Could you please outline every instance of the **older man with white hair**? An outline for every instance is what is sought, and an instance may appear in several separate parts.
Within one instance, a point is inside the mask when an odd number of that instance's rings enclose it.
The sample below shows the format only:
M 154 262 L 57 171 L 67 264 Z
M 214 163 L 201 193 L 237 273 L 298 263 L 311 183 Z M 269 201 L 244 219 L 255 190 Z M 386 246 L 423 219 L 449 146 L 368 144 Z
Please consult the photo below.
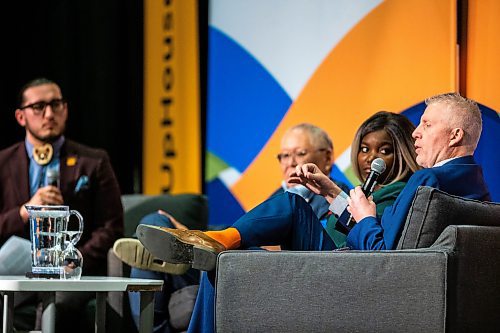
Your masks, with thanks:
M 350 211 L 357 223 L 350 232 L 347 239 L 347 244 L 351 247 L 357 249 L 394 249 L 401 235 L 412 201 L 419 186 L 430 186 L 444 191 L 454 195 L 485 201 L 491 198 L 483 177 L 482 169 L 474 160 L 473 155 L 481 135 L 482 123 L 481 113 L 476 102 L 463 97 L 456 93 L 449 93 L 435 96 L 426 100 L 426 108 L 421 118 L 420 123 L 413 134 L 417 156 L 417 163 L 424 168 L 413 175 L 392 206 L 386 209 L 380 221 L 375 216 L 375 204 L 366 198 L 359 187 L 352 190 L 347 201 Z M 310 172 L 311 166 L 305 165 L 297 171 L 306 179 L 316 178 Z M 332 186 L 330 191 L 337 190 Z

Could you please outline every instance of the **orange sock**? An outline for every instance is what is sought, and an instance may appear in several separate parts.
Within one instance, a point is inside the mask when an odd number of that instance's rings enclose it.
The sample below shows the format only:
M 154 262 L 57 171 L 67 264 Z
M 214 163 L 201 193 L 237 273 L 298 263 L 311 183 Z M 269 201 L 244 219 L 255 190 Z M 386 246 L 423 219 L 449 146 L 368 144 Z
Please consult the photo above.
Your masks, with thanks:
M 205 234 L 210 237 L 214 239 L 225 246 L 227 250 L 232 249 L 236 249 L 240 246 L 241 238 L 240 234 L 236 228 L 231 227 L 220 231 L 206 231 Z

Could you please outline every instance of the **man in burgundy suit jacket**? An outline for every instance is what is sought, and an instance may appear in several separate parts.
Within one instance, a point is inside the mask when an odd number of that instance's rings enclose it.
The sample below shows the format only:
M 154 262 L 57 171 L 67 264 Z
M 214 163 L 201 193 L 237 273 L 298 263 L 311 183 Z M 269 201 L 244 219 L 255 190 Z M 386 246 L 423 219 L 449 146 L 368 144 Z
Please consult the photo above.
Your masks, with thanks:
M 83 275 L 107 275 L 107 253 L 116 239 L 123 236 L 123 208 L 121 203 L 119 186 L 110 163 L 108 155 L 105 151 L 88 147 L 65 138 L 64 133 L 68 109 L 58 84 L 44 78 L 32 80 L 22 88 L 19 95 L 19 107 L 15 112 L 16 121 L 27 130 L 25 141 L 17 143 L 10 147 L 0 151 L 0 246 L 9 238 L 14 235 L 29 239 L 29 230 L 28 215 L 24 205 L 67 205 L 72 209 L 79 211 L 84 219 L 84 229 L 83 234 L 77 245 L 83 256 Z M 47 176 L 48 169 L 56 169 L 59 176 L 59 184 L 49 184 L 50 180 Z M 52 145 L 52 153 L 46 154 L 46 144 Z M 36 155 L 35 149 L 44 153 Z
M 60 151 L 60 191 L 63 199 L 60 203 L 80 212 L 84 219 L 84 232 L 77 245 L 84 257 L 83 275 L 107 275 L 106 257 L 115 240 L 122 236 L 123 230 L 123 209 L 121 204 L 119 187 L 106 152 L 98 149 L 93 149 L 70 140 L 65 139 Z M 20 213 L 21 206 L 31 200 L 29 185 L 29 159 L 24 141 L 0 151 L 0 243 L 3 244 L 10 236 L 15 235 L 29 239 L 29 223 L 21 217 Z

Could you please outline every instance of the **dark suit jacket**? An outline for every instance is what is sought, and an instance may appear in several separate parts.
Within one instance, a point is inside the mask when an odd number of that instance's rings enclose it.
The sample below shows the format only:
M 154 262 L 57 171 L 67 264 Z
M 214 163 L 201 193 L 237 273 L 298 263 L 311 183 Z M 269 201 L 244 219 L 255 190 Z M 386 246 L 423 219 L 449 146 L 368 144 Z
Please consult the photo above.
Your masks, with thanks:
M 380 221 L 373 217 L 367 217 L 354 226 L 348 235 L 347 245 L 353 249 L 368 250 L 374 250 L 395 249 L 401 235 L 412 201 L 419 186 L 430 186 L 454 195 L 483 201 L 490 200 L 490 195 L 484 180 L 481 167 L 476 164 L 472 156 L 467 156 L 452 160 L 442 166 L 419 170 L 412 175 L 404 189 L 399 195 L 393 205 L 386 208 Z
M 105 151 L 88 147 L 66 139 L 60 151 L 60 187 L 64 200 L 64 204 L 69 206 L 71 210 L 78 210 L 84 218 L 84 232 L 77 246 L 83 254 L 83 275 L 107 275 L 106 264 L 107 252 L 112 246 L 115 240 L 123 235 L 123 208 L 121 202 L 119 186 L 111 166 L 108 155 Z M 30 200 L 29 177 L 29 161 L 24 141 L 0 151 L 0 244 L 4 243 L 10 236 L 15 235 L 29 239 L 29 223 L 24 224 L 19 214 L 20 206 Z M 81 176 L 88 176 L 88 183 L 76 191 L 76 185 Z M 70 224 L 77 224 L 72 217 Z

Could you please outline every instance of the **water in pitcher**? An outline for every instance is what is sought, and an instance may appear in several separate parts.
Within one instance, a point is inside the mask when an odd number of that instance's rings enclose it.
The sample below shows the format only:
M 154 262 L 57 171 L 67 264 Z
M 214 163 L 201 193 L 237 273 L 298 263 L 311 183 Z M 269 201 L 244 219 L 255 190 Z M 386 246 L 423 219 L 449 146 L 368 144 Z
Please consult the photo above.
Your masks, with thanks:
M 26 206 L 29 214 L 32 249 L 32 272 L 35 276 L 44 277 L 58 277 L 62 278 L 79 279 L 81 275 L 81 265 L 82 267 L 81 255 L 75 246 L 83 231 L 83 220 L 80 214 L 75 211 L 70 211 L 68 206 Z M 70 215 L 76 215 L 79 221 L 79 231 L 68 231 L 68 224 Z
M 38 210 L 34 206 L 30 213 L 32 252 L 32 273 L 44 275 L 60 274 L 60 256 L 63 244 L 63 234 L 60 232 L 65 229 L 66 219 L 68 215 L 68 211 L 59 209 L 58 206 Z

